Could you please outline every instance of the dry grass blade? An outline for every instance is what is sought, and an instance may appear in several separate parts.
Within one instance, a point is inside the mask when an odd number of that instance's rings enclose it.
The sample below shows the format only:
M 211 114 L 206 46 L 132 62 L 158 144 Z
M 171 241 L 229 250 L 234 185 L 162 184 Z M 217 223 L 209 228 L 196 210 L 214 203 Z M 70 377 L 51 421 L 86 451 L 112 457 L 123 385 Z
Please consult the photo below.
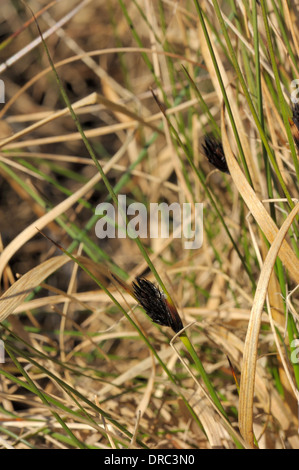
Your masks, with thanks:
M 106 99 L 106 98 L 94 92 L 88 96 L 81 99 L 76 102 L 72 105 L 74 110 L 78 110 L 85 107 L 99 103 L 112 110 L 116 112 L 124 114 L 132 119 L 132 125 L 136 125 L 139 121 L 142 124 L 147 125 L 155 131 L 162 133 L 157 127 L 150 123 L 148 123 L 137 115 L 129 110 L 124 106 Z M 1 141 L 0 148 L 4 147 L 7 148 L 9 143 L 17 141 L 21 137 L 28 134 L 54 120 L 62 117 L 69 114 L 69 110 L 67 107 L 63 109 L 49 115 L 19 132 L 14 134 L 6 139 Z
M 241 433 L 248 444 L 253 447 L 254 443 L 253 432 L 253 404 L 254 392 L 255 374 L 257 357 L 258 337 L 260 329 L 261 319 L 270 278 L 275 262 L 284 239 L 295 217 L 299 211 L 299 202 L 288 216 L 278 233 L 269 251 L 262 269 L 257 287 L 248 328 L 245 342 L 243 362 L 241 376 L 240 392 L 239 411 L 239 424 Z
M 258 448 L 299 448 L 297 402 L 299 378 L 292 340 L 298 337 L 298 301 L 294 295 L 299 275 L 294 222 L 277 250 L 276 264 L 268 282 L 265 276 L 254 304 L 256 286 L 271 245 L 276 246 L 284 220 L 296 203 L 299 170 L 287 122 L 291 101 L 296 70 L 295 2 L 268 1 L 268 30 L 262 16 L 264 2 L 224 2 L 208 0 L 185 2 L 185 9 L 170 0 L 152 2 L 148 0 L 97 2 L 83 0 L 72 3 L 46 0 L 16 9 L 13 1 L 3 0 L 0 96 L 3 105 L 0 110 L 0 315 L 4 361 L 0 368 L 0 448 L 42 448 L 155 449 L 252 448 L 252 426 Z M 145 310 L 136 304 L 132 283 L 137 278 L 155 282 L 157 292 L 168 290 L 188 331 L 176 346 L 171 329 L 149 319 L 156 312 L 151 290 L 142 298 Z M 202 144 L 220 137 L 222 99 L 223 150 L 217 156 L 227 158 L 230 174 L 213 171 Z M 241 407 L 243 439 L 238 426 L 239 386 L 245 347 L 245 365 L 253 381 Z M 255 321 L 250 344 L 245 346 L 246 332 L 254 314 Z M 258 348 L 255 358 L 250 356 L 252 344 Z
M 96 173 L 89 181 L 67 198 L 48 212 L 28 226 L 18 235 L 15 238 L 10 244 L 6 246 L 0 256 L 0 279 L 1 279 L 4 268 L 15 252 L 36 234 L 37 230 L 42 230 L 47 224 L 51 222 L 62 214 L 75 204 L 78 200 L 89 192 L 102 178 L 100 174 Z M 113 165 L 123 154 L 130 139 L 130 135 L 127 140 L 111 159 L 104 167 L 104 172 L 107 172 Z
M 228 166 L 235 185 L 259 226 L 271 244 L 272 244 L 278 233 L 278 229 L 274 222 L 252 188 L 249 184 L 241 170 L 233 154 L 229 142 L 225 122 L 225 110 L 223 104 L 221 112 L 221 127 L 223 148 Z M 279 255 L 286 268 L 288 269 L 291 276 L 296 283 L 299 284 L 299 262 L 295 254 L 287 242 L 288 241 L 283 240 Z
M 28 292 L 38 286 L 50 275 L 59 268 L 71 260 L 64 255 L 62 256 L 56 256 L 47 260 L 26 273 L 9 288 L 0 298 L 0 322 L 3 322 L 10 314 L 14 313 L 15 309 L 21 304 L 28 295 Z
M 67 107 L 63 109 L 53 113 L 48 114 L 45 118 L 38 121 L 37 123 L 33 124 L 19 132 L 15 133 L 11 136 L 1 141 L 0 148 L 4 147 L 8 144 L 16 141 L 21 137 L 28 134 L 54 120 L 62 117 L 70 113 Z M 89 94 L 91 95 L 79 100 L 75 103 L 73 105 L 74 110 L 78 110 L 83 107 L 89 106 L 90 105 L 96 103 L 96 93 Z
M 30 45 L 25 47 L 12 57 L 8 60 L 1 64 L 0 65 L 0 73 L 3 73 L 9 67 L 10 67 L 22 57 L 27 54 L 33 49 L 41 43 L 41 38 L 38 36 L 35 40 L 31 41 Z M 50 28 L 45 32 L 43 33 L 43 37 L 46 38 L 54 34 L 56 30 L 60 28 L 66 23 L 77 13 L 87 5 L 92 0 L 85 0 L 75 7 L 75 8 L 59 21 L 55 25 L 55 26 Z

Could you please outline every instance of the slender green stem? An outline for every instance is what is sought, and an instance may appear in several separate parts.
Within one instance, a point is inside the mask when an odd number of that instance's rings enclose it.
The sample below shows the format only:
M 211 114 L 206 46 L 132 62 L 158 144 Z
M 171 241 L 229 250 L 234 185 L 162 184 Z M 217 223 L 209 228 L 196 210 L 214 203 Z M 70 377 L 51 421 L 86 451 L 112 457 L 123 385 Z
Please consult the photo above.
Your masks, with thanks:
M 260 53 L 259 48 L 260 44 L 259 37 L 258 25 L 257 8 L 256 2 L 252 2 L 252 18 L 254 38 L 255 61 L 256 83 L 256 88 L 258 108 L 258 113 L 262 128 L 265 132 L 264 122 L 263 103 L 263 99 L 261 81 Z M 273 198 L 272 178 L 271 173 L 271 169 L 269 160 L 267 157 L 266 149 L 262 141 L 262 154 L 264 162 L 266 176 L 268 195 L 269 198 Z M 270 210 L 273 220 L 276 220 L 275 213 L 275 206 L 271 204 L 270 206 Z
M 103 181 L 115 205 L 119 208 L 123 218 L 126 222 L 127 226 L 127 216 L 122 210 L 119 206 L 117 197 L 96 156 L 93 148 L 86 136 L 79 120 L 64 89 L 64 88 L 57 72 L 39 27 L 38 23 L 36 22 L 48 59 L 53 71 L 57 83 L 61 93 L 63 99 L 70 112 L 72 118 L 82 138 L 84 144 L 86 148 L 96 167 L 101 175 Z M 153 273 L 157 281 L 160 285 L 164 292 L 170 297 L 170 296 L 162 280 L 150 259 L 139 237 L 135 238 L 135 236 L 133 239 L 136 243 L 145 260 Z
M 279 101 L 284 123 L 287 134 L 292 156 L 298 180 L 299 178 L 299 162 L 297 156 L 288 118 L 288 112 L 283 94 L 281 87 L 279 74 L 272 42 L 268 21 L 268 17 L 266 5 L 265 0 L 261 0 L 262 15 L 263 17 L 267 40 L 269 55 L 270 53 L 271 62 L 274 74 L 277 91 L 278 93 Z M 293 202 L 289 202 L 292 209 L 294 206 Z M 289 201 L 289 197 L 288 197 L 287 193 L 284 191 Z M 279 174 L 276 172 L 277 176 L 279 177 L 280 173 Z
M 294 208 L 294 204 L 285 183 L 278 166 L 274 155 L 257 114 L 255 109 L 249 92 L 232 45 L 217 0 L 212 0 L 218 20 L 221 26 L 226 42 L 230 54 L 231 60 L 237 75 L 252 115 L 264 145 L 266 149 L 272 165 L 279 181 L 282 189 L 288 201 L 290 208 Z M 199 15 L 202 25 L 204 25 L 204 21 L 201 10 L 198 4 L 198 0 L 194 0 L 198 8 Z M 221 89 L 224 93 L 223 98 L 227 107 L 228 101 L 225 90 L 222 83 Z M 232 120 L 231 121 L 233 129 L 238 144 L 239 138 L 235 131 L 236 127 Z M 210 43 L 209 49 L 213 54 L 213 50 L 207 32 L 206 35 L 206 40 Z M 219 80 L 219 84 L 223 82 L 220 73 L 215 69 Z M 242 160 L 243 166 L 245 158 L 242 151 L 240 155 Z M 231 119 L 231 113 L 230 108 L 228 108 L 229 115 Z M 278 85 L 282 95 L 281 86 L 280 88 L 280 81 Z M 246 165 L 243 169 L 246 171 Z M 216 67 L 218 68 L 215 60 Z
M 252 185 L 252 181 L 247 164 L 241 143 L 238 132 L 237 127 L 233 115 L 228 97 L 226 91 L 219 68 L 217 62 L 209 35 L 206 27 L 201 7 L 199 5 L 198 0 L 194 0 L 198 13 L 200 22 L 204 33 L 207 44 L 214 67 L 221 90 L 225 104 L 230 120 L 240 155 L 246 176 L 250 184 Z
M 184 333 L 178 337 L 182 342 L 191 356 L 198 371 L 210 395 L 210 397 L 215 405 L 221 413 L 225 419 L 229 422 L 228 416 L 223 407 L 212 384 L 211 383 L 209 378 L 205 371 L 204 367 L 197 354 L 192 344 L 187 335 Z M 243 446 L 233 434 L 232 436 L 233 440 L 238 448 L 243 448 Z
M 48 406 L 51 412 L 55 418 L 70 437 L 72 441 L 75 446 L 82 449 L 86 449 L 88 447 L 84 443 L 77 439 L 77 438 L 72 432 L 57 412 L 52 409 L 49 402 L 46 397 L 45 393 L 38 388 L 31 379 L 28 374 L 18 361 L 13 353 L 11 348 L 7 347 L 8 353 L 9 351 L 10 356 L 17 368 L 23 376 L 27 382 L 32 392 L 36 394 L 44 404 Z

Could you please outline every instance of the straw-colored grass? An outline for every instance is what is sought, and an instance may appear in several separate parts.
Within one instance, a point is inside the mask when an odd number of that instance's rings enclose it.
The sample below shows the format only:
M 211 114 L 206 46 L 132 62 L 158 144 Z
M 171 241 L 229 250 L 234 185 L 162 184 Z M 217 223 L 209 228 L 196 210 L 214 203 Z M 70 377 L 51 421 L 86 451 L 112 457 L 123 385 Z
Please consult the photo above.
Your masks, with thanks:
M 212 448 L 299 448 L 298 421 L 299 350 L 298 345 L 298 183 L 299 169 L 296 142 L 296 119 L 292 120 L 292 80 L 298 78 L 298 46 L 299 2 L 197 0 L 181 2 L 169 0 L 30 2 L 30 8 L 2 0 L 1 72 L 5 101 L 0 108 L 0 273 L 1 283 L 0 312 L 1 329 L 0 372 L 0 447 L 5 448 L 189 449 Z M 171 235 L 167 238 L 96 238 L 97 204 L 110 201 L 117 208 L 117 195 L 125 195 L 128 203 L 191 204 L 193 227 L 196 203 L 203 202 L 203 245 L 198 249 L 185 249 L 185 239 Z M 136 302 L 131 286 L 137 275 L 153 281 L 172 312 L 178 310 L 185 329 L 174 337 L 172 329 L 153 323 Z M 213 168 L 201 147 L 207 134 L 222 142 L 229 174 Z

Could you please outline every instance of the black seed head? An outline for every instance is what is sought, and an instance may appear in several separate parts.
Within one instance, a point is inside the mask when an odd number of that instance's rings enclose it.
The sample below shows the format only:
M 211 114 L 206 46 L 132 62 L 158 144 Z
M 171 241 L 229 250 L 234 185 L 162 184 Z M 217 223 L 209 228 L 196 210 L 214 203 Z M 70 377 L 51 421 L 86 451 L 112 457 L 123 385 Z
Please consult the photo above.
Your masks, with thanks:
M 168 301 L 165 295 L 151 282 L 143 278 L 137 277 L 135 282 L 133 282 L 133 290 L 136 298 L 152 321 L 160 325 L 171 327 L 176 334 L 183 328 L 183 326 L 181 319 L 174 305 Z
M 205 138 L 205 142 L 202 146 L 205 154 L 210 163 L 216 168 L 221 171 L 229 174 L 229 171 L 223 149 L 222 143 L 213 138 L 206 136 Z

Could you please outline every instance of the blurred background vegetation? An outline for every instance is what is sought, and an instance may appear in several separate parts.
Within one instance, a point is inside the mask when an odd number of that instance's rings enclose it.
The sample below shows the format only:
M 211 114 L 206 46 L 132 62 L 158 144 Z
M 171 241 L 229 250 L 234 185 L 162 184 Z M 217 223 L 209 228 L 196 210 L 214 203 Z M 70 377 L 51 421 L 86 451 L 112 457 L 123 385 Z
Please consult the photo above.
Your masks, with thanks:
M 0 72 L 5 88 L 5 103 L 1 104 L 0 139 L 0 268 L 2 295 L 0 302 L 1 337 L 7 350 L 0 371 L 0 447 L 29 448 L 158 448 L 190 449 L 223 447 L 298 448 L 298 365 L 294 361 L 298 331 L 298 297 L 295 290 L 298 283 L 298 223 L 293 211 L 298 195 L 298 159 L 293 138 L 297 130 L 291 102 L 292 80 L 298 78 L 298 1 L 250 1 L 93 0 L 60 2 L 3 0 L 1 4 Z M 128 204 L 139 201 L 149 207 L 152 202 L 204 203 L 202 248 L 186 251 L 183 238 L 143 238 L 140 243 L 128 238 L 98 239 L 95 234 L 96 206 L 119 195 L 126 195 Z M 138 274 L 167 289 L 180 314 L 193 345 L 225 409 L 227 419 L 218 413 L 186 349 L 176 340 L 169 345 L 174 332 L 152 323 L 126 289 L 122 289 L 110 272 L 130 285 Z M 202 146 L 206 137 L 222 141 L 231 174 L 218 171 L 210 162 Z M 289 215 L 286 242 L 268 279 L 263 268 L 278 231 Z M 238 404 L 241 372 L 245 378 L 240 391 L 244 405 L 247 381 L 256 385 L 246 410 Z M 63 97 L 63 88 L 92 148 L 87 147 Z M 67 257 L 61 259 L 62 251 L 51 239 L 79 259 L 98 281 Z M 92 157 L 93 151 L 101 167 L 100 172 Z M 247 355 L 251 345 L 258 357 Z M 258 327 L 254 336 L 250 320 Z M 44 37 L 43 45 L 36 21 Z

